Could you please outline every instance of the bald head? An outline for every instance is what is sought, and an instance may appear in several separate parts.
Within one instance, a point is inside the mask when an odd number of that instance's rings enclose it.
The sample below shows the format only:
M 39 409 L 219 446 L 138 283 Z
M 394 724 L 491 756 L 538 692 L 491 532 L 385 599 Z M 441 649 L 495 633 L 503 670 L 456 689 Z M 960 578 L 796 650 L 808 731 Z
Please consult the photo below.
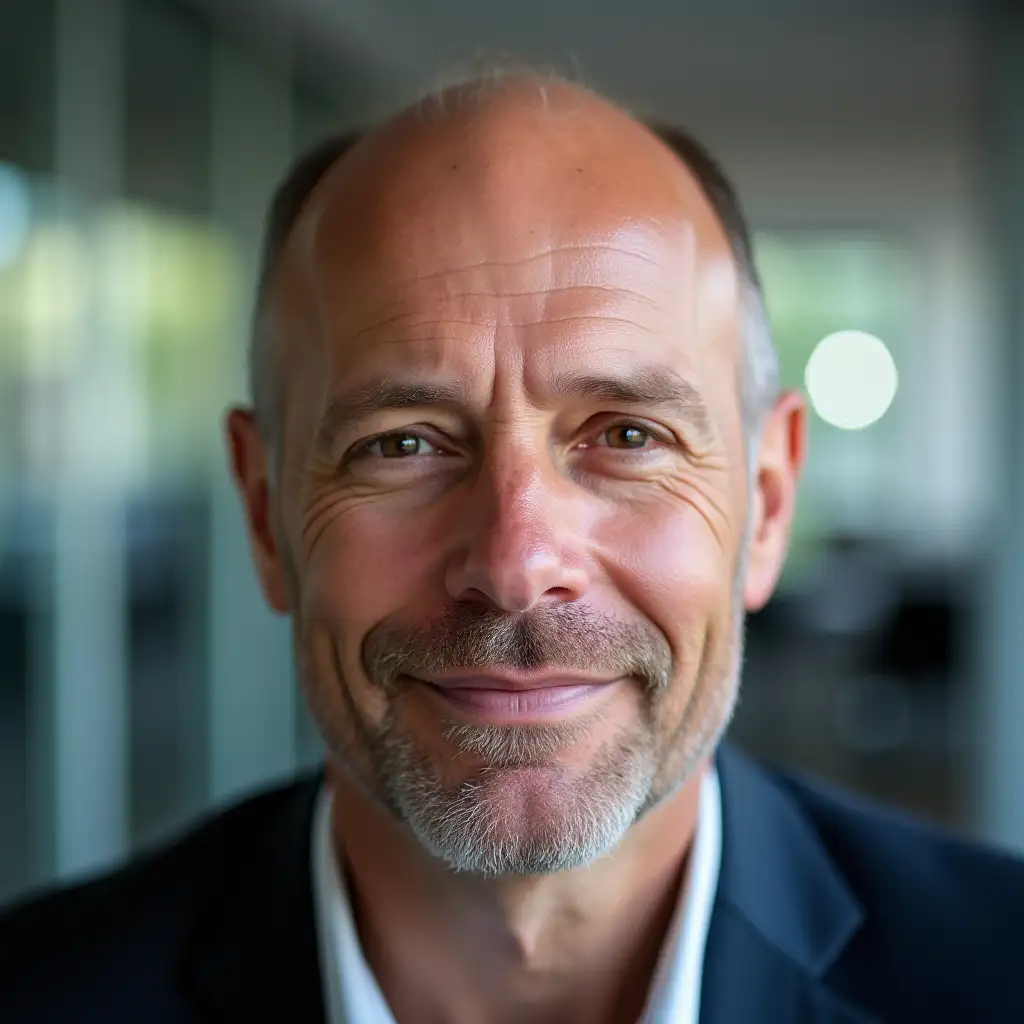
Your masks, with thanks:
M 717 280 L 702 282 L 711 304 L 731 287 L 735 290 L 743 419 L 749 439 L 774 399 L 777 388 L 777 364 L 765 319 L 747 226 L 733 189 L 712 158 L 691 137 L 676 129 L 641 123 L 616 106 L 583 89 L 546 78 L 517 76 L 474 80 L 436 93 L 374 128 L 328 139 L 296 162 L 275 195 L 267 227 L 250 363 L 253 399 L 261 429 L 270 441 L 280 428 L 280 397 L 299 334 L 320 334 L 325 325 L 314 322 L 325 307 L 323 291 L 342 285 L 359 293 L 375 285 L 373 267 L 383 258 L 398 272 L 415 276 L 444 250 L 448 262 L 479 258 L 481 233 L 499 236 L 512 258 L 527 258 L 558 242 L 570 225 L 584 245 L 623 231 L 676 232 L 682 297 L 697 298 L 696 264 Z M 723 254 L 734 278 L 730 285 L 723 269 Z

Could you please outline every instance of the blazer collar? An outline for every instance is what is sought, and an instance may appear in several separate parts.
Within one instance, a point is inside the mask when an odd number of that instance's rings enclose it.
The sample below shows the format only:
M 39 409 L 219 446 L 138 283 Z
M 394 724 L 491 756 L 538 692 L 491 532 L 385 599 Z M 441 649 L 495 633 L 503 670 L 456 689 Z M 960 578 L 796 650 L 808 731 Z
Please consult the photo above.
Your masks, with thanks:
M 877 1024 L 876 1018 L 829 989 L 824 977 L 864 921 L 863 910 L 796 802 L 763 772 L 725 744 L 716 756 L 722 793 L 722 863 L 704 960 L 701 1008 L 701 1024 L 782 1024 L 797 1020 L 811 1024 Z M 323 774 L 319 773 L 278 794 L 269 814 L 251 813 L 249 824 L 225 851 L 219 892 L 210 893 L 212 909 L 187 955 L 186 983 L 211 1021 L 278 1018 L 323 1024 L 324 1010 L 311 881 L 311 839 L 313 807 Z
M 762 1024 L 796 1021 L 819 1024 L 867 1024 L 877 1019 L 828 988 L 825 977 L 863 922 L 865 912 L 796 802 L 765 773 L 725 744 L 717 755 L 723 807 L 723 834 L 721 871 L 704 960 L 701 1024 L 727 1024 L 755 1020 Z
M 210 1021 L 261 1020 L 292 1020 L 320 1024 L 325 1020 L 312 890 L 311 861 L 312 814 L 322 772 L 273 795 L 269 813 L 251 813 L 248 828 L 240 827 L 226 850 L 218 881 L 223 890 L 209 894 L 210 910 L 182 964 L 186 986 Z M 248 810 L 251 805 L 242 805 L 234 814 Z

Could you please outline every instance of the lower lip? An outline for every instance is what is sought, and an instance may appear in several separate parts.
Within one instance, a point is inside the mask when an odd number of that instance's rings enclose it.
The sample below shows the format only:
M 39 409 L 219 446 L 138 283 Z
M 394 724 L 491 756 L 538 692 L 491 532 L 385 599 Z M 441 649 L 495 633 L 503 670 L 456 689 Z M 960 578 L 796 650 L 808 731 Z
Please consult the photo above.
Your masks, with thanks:
M 561 718 L 579 711 L 593 703 L 607 688 L 609 683 L 556 686 L 514 691 L 478 688 L 447 688 L 426 684 L 430 690 L 448 705 L 459 712 L 461 717 L 488 724 L 520 724 Z

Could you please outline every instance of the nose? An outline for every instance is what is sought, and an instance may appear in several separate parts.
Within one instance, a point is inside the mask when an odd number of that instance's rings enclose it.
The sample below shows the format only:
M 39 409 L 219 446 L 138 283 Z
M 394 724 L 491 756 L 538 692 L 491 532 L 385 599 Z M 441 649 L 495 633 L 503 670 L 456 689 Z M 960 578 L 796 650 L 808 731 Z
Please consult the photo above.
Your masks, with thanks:
M 507 461 L 501 466 L 481 471 L 461 512 L 463 542 L 446 570 L 446 589 L 455 600 L 485 602 L 505 612 L 525 612 L 545 601 L 574 601 L 580 599 L 588 587 L 588 572 L 579 533 L 581 525 L 571 502 L 558 493 L 565 485 L 564 480 L 548 481 L 535 465 L 510 466 Z

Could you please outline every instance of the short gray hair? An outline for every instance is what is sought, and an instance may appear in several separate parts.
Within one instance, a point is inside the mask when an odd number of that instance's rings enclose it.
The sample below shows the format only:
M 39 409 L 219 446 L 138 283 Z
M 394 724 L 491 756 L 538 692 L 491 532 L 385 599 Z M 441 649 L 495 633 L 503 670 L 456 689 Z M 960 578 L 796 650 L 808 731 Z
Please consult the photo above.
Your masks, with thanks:
M 762 426 L 779 393 L 779 366 L 765 305 L 762 285 L 755 260 L 750 229 L 734 186 L 717 161 L 694 136 L 680 128 L 655 120 L 637 119 L 670 148 L 696 178 L 726 234 L 744 289 L 740 391 L 743 425 L 750 460 Z M 259 428 L 267 442 L 275 440 L 280 420 L 280 395 L 278 353 L 267 313 L 272 282 L 284 248 L 316 185 L 375 125 L 367 128 L 332 135 L 298 157 L 274 192 L 266 222 L 249 350 L 249 377 L 252 402 Z M 416 105 L 423 114 L 445 116 L 454 98 L 460 105 L 485 99 L 511 80 L 533 82 L 546 102 L 547 89 L 566 80 L 553 73 L 503 65 L 443 84 L 421 96 Z

